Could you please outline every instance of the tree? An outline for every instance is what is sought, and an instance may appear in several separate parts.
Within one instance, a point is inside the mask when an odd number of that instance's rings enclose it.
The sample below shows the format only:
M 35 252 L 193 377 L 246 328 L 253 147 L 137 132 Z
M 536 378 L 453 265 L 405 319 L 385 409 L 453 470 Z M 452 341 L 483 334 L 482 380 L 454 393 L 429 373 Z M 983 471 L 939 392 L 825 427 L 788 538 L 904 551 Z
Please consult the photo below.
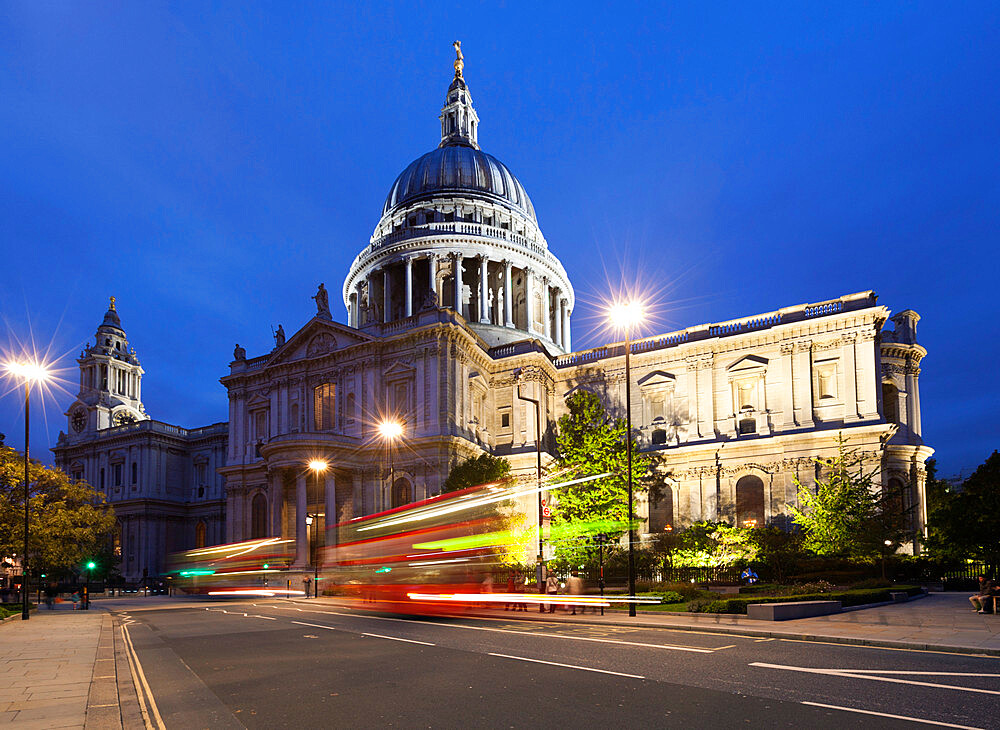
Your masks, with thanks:
M 511 467 L 507 459 L 484 453 L 478 456 L 470 458 L 452 468 L 442 487 L 442 493 L 451 492 L 485 484 L 502 481 L 509 479 Z
M 73 481 L 61 470 L 48 467 L 36 461 L 29 461 L 30 500 L 29 505 L 29 571 L 60 574 L 79 572 L 84 562 L 100 554 L 109 541 L 115 522 L 113 511 L 105 502 L 104 497 L 84 481 Z M 24 530 L 23 456 L 10 447 L 0 446 L 0 555 L 22 554 Z M 105 571 L 112 566 L 101 566 Z
M 847 438 L 837 435 L 837 456 L 828 461 L 817 459 L 818 463 L 830 470 L 826 479 L 817 479 L 815 493 L 795 477 L 801 508 L 792 506 L 793 521 L 801 527 L 804 533 L 803 547 L 817 554 L 869 558 L 895 550 L 909 534 L 909 510 L 901 493 L 883 487 L 876 479 L 880 468 L 867 466 L 863 455 L 847 447 Z
M 566 399 L 569 413 L 559 419 L 557 436 L 558 464 L 571 479 L 610 473 L 607 477 L 564 488 L 554 485 L 555 497 L 552 512 L 552 528 L 562 538 L 555 543 L 556 556 L 574 566 L 596 561 L 597 548 L 592 535 L 602 532 L 616 540 L 628 530 L 628 509 L 626 463 L 627 458 L 626 423 L 624 418 L 612 418 L 597 395 L 580 389 Z M 633 492 L 637 494 L 652 490 L 654 499 L 658 495 L 657 480 L 651 457 L 639 452 L 635 439 L 628 435 L 632 440 Z
M 958 554 L 965 558 L 985 561 L 994 575 L 1000 566 L 1000 530 L 997 525 L 997 517 L 1000 513 L 1000 453 L 995 451 L 962 485 L 961 490 L 944 501 L 931 515 L 931 535 L 930 546 L 933 552 Z

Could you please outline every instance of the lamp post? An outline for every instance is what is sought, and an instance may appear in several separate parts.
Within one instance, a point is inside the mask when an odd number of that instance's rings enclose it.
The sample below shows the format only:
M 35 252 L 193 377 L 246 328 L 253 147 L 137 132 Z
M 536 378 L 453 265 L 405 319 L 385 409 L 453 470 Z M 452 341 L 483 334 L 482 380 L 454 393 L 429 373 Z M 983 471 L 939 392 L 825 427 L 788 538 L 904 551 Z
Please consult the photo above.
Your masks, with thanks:
M 390 466 L 389 498 L 391 504 L 391 491 L 394 486 L 394 448 L 396 440 L 402 436 L 403 432 L 403 426 L 400 422 L 391 420 L 385 420 L 378 424 L 377 429 L 380 436 L 387 445 L 389 454 Z
M 316 558 L 316 554 L 318 538 L 318 513 L 306 514 L 306 520 L 307 526 L 313 526 L 312 543 L 312 548 L 310 552 L 310 558 L 314 568 L 314 579 L 313 584 L 314 598 L 318 598 L 318 562 Z M 314 474 L 318 478 L 320 474 L 325 474 L 329 467 L 327 462 L 321 459 L 314 459 L 309 461 L 308 467 Z
M 533 404 L 535 408 L 536 437 L 535 441 L 536 451 L 536 484 L 538 519 L 538 545 L 536 563 L 536 583 L 538 587 L 539 593 L 544 593 L 543 576 L 544 557 L 543 546 L 543 508 L 542 485 L 541 452 L 541 433 L 540 402 L 538 398 L 525 397 L 521 390 L 522 385 L 521 381 L 523 373 L 520 368 L 514 371 L 514 377 L 517 384 L 517 395 L 519 399 Z M 544 613 L 544 604 L 539 603 L 539 612 Z
M 93 561 L 88 561 L 85 566 L 86 572 L 86 580 L 84 588 L 83 609 L 85 610 L 89 610 L 90 598 L 90 586 L 92 570 L 96 567 L 96 563 Z
M 626 418 L 627 426 L 626 438 L 627 452 L 628 545 L 628 596 L 635 596 L 635 566 L 634 549 L 635 537 L 633 507 L 632 461 L 631 392 L 630 361 L 632 328 L 641 322 L 643 317 L 643 308 L 641 303 L 635 300 L 617 303 L 611 307 L 609 314 L 612 323 L 618 328 L 624 331 L 625 337 Z M 635 603 L 629 602 L 629 617 L 636 617 Z
M 25 402 L 24 411 L 25 435 L 24 458 L 24 531 L 23 552 L 21 561 L 22 569 L 22 620 L 29 620 L 28 595 L 28 556 L 29 534 L 29 508 L 30 504 L 29 481 L 29 430 L 30 388 L 32 383 L 44 381 L 48 376 L 48 372 L 45 367 L 37 362 L 7 362 L 5 367 L 9 375 L 24 380 L 24 396 Z

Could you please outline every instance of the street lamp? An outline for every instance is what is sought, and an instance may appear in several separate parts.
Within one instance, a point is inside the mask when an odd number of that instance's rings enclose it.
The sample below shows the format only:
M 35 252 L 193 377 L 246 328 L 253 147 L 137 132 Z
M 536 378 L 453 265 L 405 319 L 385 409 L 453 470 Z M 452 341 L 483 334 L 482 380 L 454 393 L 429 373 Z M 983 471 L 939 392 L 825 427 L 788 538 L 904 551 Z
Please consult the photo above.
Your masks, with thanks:
M 394 484 L 394 453 L 393 449 L 396 441 L 403 435 L 403 426 L 399 421 L 385 420 L 378 424 L 377 429 L 379 435 L 386 444 L 389 452 L 390 466 L 390 473 L 389 494 L 390 500 Z
M 624 331 L 625 339 L 626 418 L 627 424 L 626 440 L 627 444 L 628 541 L 628 596 L 635 596 L 635 562 L 634 553 L 635 533 L 633 519 L 632 451 L 631 400 L 630 358 L 632 329 L 642 322 L 644 315 L 643 303 L 635 300 L 614 303 L 609 310 L 609 318 L 613 326 L 620 330 Z M 636 617 L 635 603 L 629 602 L 629 617 Z
M 306 526 L 316 525 L 313 529 L 312 542 L 311 558 L 314 568 L 314 598 L 318 598 L 318 562 L 316 558 L 316 553 L 318 538 L 318 521 L 319 513 L 315 514 L 306 514 Z M 328 463 L 321 459 L 313 459 L 308 462 L 308 467 L 317 477 L 327 471 L 329 467 Z
M 83 610 L 89 610 L 90 598 L 90 591 L 91 573 L 96 567 L 96 563 L 93 561 L 88 561 L 85 566 L 87 572 L 85 585 L 84 588 Z
M 9 362 L 5 364 L 5 368 L 11 377 L 22 379 L 24 383 L 25 401 L 24 417 L 25 427 L 24 468 L 24 537 L 22 562 L 22 620 L 29 620 L 28 595 L 28 554 L 29 532 L 29 428 L 30 388 L 32 383 L 39 383 L 45 381 L 49 374 L 47 369 L 38 362 L 28 361 L 24 362 Z
M 542 485 L 540 400 L 536 398 L 527 397 L 523 395 L 521 390 L 523 373 L 519 367 L 514 373 L 514 378 L 517 383 L 517 395 L 519 399 L 533 404 L 535 408 L 536 434 L 535 444 L 536 448 L 536 483 L 538 519 L 538 548 L 536 562 L 536 583 L 538 587 L 539 593 L 544 593 L 543 575 L 544 556 L 543 549 L 543 508 Z M 539 603 L 539 612 L 544 614 L 544 604 Z

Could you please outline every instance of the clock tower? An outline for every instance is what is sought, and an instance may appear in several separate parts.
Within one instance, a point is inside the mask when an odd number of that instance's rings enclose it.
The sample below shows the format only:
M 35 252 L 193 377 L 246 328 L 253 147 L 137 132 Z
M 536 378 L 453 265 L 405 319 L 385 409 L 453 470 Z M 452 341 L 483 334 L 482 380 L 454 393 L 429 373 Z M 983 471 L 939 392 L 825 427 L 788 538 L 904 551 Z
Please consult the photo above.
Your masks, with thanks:
M 115 297 L 111 297 L 109 307 L 95 335 L 95 343 L 84 350 L 78 360 L 80 371 L 80 389 L 76 400 L 66 413 L 72 435 L 129 424 L 148 419 L 141 401 L 141 379 L 144 372 L 134 349 L 130 349 L 116 308 Z

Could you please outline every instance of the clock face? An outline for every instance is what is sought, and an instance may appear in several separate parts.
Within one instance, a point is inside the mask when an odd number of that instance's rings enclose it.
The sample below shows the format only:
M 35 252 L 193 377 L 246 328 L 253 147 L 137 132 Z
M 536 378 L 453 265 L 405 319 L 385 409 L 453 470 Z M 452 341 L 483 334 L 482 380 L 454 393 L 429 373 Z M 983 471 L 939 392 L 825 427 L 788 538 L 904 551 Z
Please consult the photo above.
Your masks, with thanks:
M 85 411 L 81 410 L 75 412 L 72 418 L 72 425 L 75 431 L 79 433 L 85 428 L 87 419 Z
M 119 426 L 135 423 L 135 419 L 134 416 L 126 411 L 120 411 L 114 415 L 114 425 Z

